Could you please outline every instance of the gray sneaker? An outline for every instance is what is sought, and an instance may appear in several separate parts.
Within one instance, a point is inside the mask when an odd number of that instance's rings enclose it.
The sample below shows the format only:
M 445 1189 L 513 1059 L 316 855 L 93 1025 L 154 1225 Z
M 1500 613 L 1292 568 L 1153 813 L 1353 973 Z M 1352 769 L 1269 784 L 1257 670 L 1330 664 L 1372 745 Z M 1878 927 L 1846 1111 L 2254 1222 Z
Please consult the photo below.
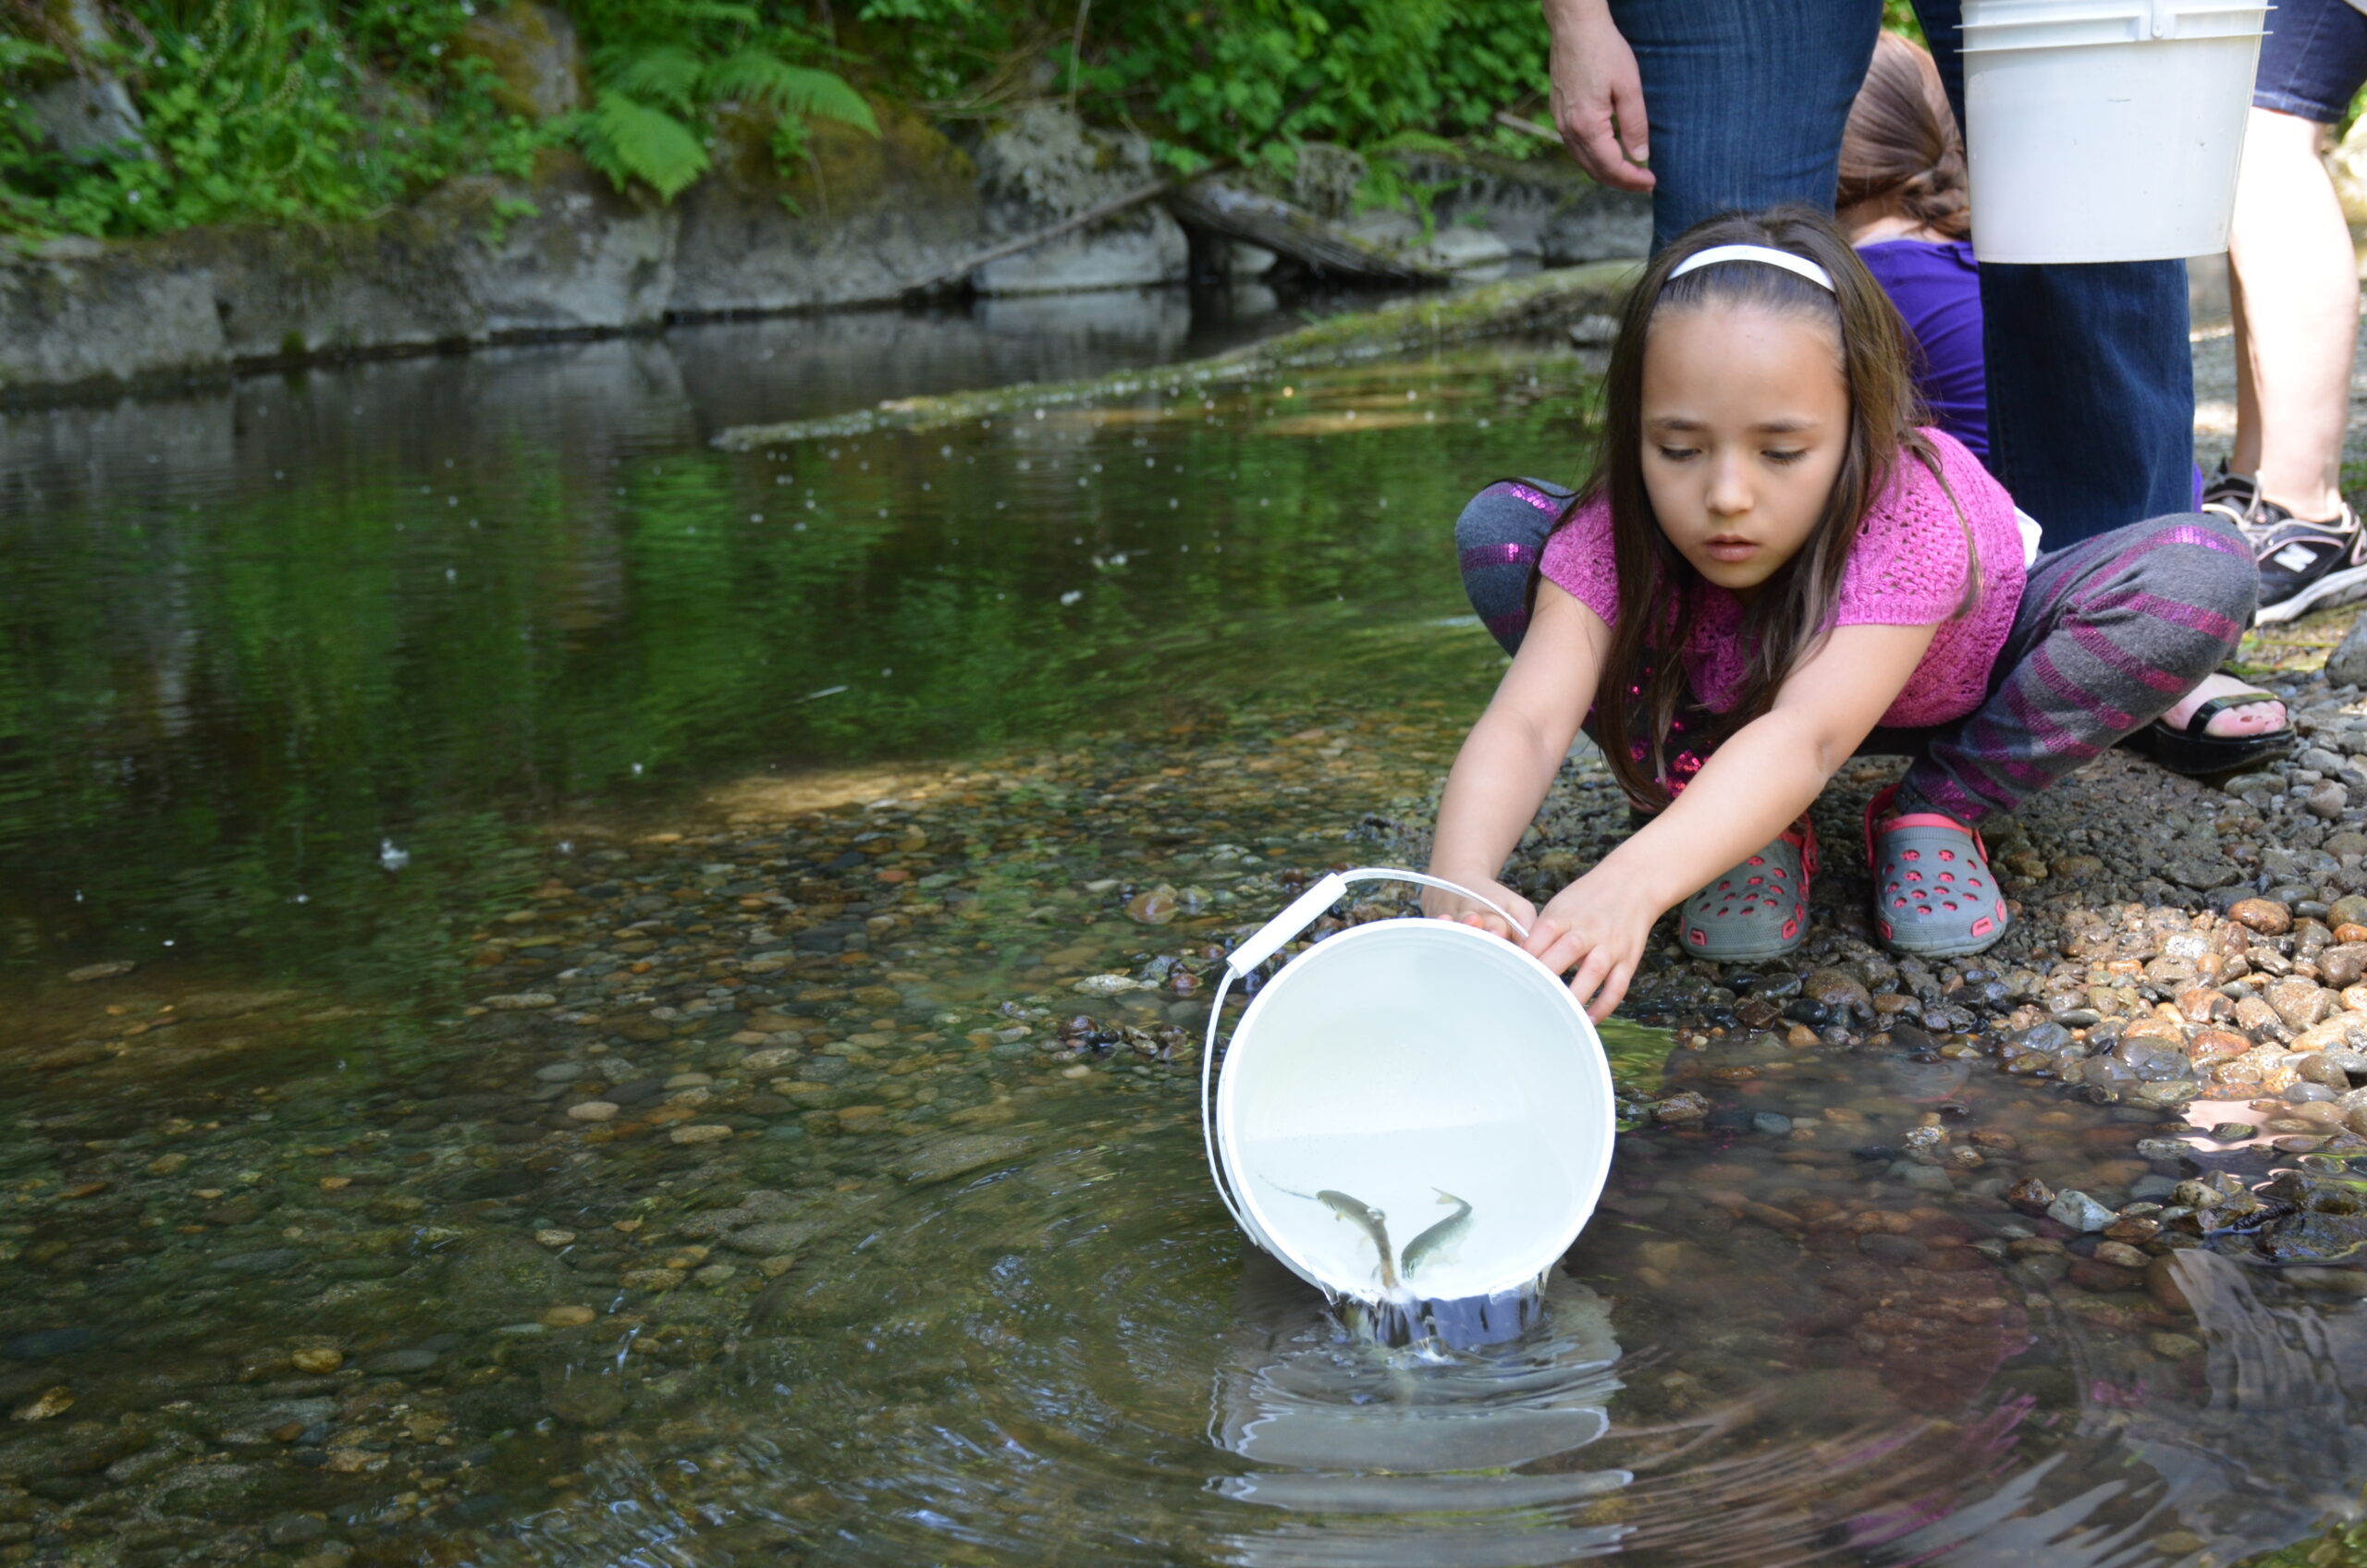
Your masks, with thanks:
M 2276 503 L 2255 497 L 2239 524 L 2258 563 L 2261 583 L 2256 624 L 2281 624 L 2313 609 L 2344 604 L 2367 596 L 2367 539 L 2355 511 L 2346 503 L 2335 518 L 2322 521 L 2300 520 Z

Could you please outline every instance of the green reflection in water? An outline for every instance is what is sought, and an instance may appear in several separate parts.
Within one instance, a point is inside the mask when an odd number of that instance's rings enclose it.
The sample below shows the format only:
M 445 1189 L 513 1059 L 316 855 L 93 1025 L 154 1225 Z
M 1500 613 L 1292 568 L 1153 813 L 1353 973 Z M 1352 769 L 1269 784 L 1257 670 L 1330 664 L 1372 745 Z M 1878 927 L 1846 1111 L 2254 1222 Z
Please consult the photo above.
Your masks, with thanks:
M 1475 707 L 1499 660 L 1464 617 L 1448 524 L 1469 491 L 1510 472 L 1569 475 L 1587 374 L 1568 353 L 1500 349 L 1411 367 L 1363 367 L 1236 389 L 1214 406 L 1184 398 L 729 456 L 693 446 L 491 440 L 427 405 L 315 471 L 236 471 L 164 491 L 96 490 L 14 526 L 0 595 L 0 872 L 13 962 L 191 956 L 440 988 L 448 924 L 521 882 L 515 827 L 553 814 L 667 796 L 716 775 L 898 754 L 956 755 L 1113 719 L 1172 721 L 1278 692 L 1351 693 L 1378 706 L 1441 692 Z

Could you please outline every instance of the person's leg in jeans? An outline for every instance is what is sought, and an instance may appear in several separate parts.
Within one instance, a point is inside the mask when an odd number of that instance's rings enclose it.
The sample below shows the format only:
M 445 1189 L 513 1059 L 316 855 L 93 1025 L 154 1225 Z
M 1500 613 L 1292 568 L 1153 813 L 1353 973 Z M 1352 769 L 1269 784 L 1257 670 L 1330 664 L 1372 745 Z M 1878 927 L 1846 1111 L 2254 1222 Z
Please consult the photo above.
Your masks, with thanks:
M 2141 519 L 2185 511 L 2192 503 L 2193 397 L 2185 263 L 2177 260 L 2083 264 L 1981 266 L 1992 450 L 1991 468 L 2019 506 L 2041 522 L 2044 547 L 2054 550 Z M 1915 6 L 1961 127 L 1964 121 L 1960 0 L 1916 0 Z
M 1612 0 L 1612 16 L 1637 59 L 1650 129 L 1656 251 L 1695 224 L 1723 212 L 1798 201 L 1830 211 L 1835 192 L 1842 130 L 1870 59 L 1880 22 L 1880 0 Z
M 2034 564 L 1983 704 L 1953 728 L 1932 733 L 1901 787 L 1901 811 L 1934 810 L 1970 827 L 2012 808 L 2167 710 L 2234 649 L 2253 609 L 2258 586 L 2250 550 L 2238 530 L 2222 517 L 2189 513 L 2133 524 L 2042 557 Z

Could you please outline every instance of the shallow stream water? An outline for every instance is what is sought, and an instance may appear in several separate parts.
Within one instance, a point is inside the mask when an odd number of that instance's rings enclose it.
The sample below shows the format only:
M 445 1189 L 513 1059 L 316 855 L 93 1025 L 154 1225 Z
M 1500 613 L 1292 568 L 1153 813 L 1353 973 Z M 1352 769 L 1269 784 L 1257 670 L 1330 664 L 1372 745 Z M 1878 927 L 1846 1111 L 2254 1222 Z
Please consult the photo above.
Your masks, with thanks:
M 1923 1051 L 1789 1046 L 1747 1031 L 1688 1044 L 1633 1022 L 1607 1033 L 1630 1096 L 1693 1085 L 1720 1103 L 1701 1127 L 1625 1133 L 1602 1207 L 1523 1335 L 1453 1353 L 1377 1350 L 1238 1238 L 1200 1165 L 1196 1057 L 1208 986 L 1223 948 L 1328 867 L 1402 856 L 1497 660 L 1461 606 L 1445 525 L 1466 493 L 1503 473 L 1564 475 L 1592 365 L 1551 345 L 1308 372 L 1225 390 L 726 456 L 705 443 L 721 424 L 829 413 L 887 397 L 1153 361 L 1206 343 L 1164 304 L 1024 318 L 779 323 L 264 379 L 187 400 L 0 417 L 0 1562 L 1541 1564 L 1619 1554 L 1665 1563 L 2227 1563 L 2355 1507 L 2362 1320 L 2335 1269 L 2304 1285 L 2195 1249 L 2140 1280 L 2091 1264 L 2081 1239 L 1895 1157 L 1906 1131 L 1943 1120 L 2007 1170 L 2125 1201 L 2189 1172 L 2158 1118 Z

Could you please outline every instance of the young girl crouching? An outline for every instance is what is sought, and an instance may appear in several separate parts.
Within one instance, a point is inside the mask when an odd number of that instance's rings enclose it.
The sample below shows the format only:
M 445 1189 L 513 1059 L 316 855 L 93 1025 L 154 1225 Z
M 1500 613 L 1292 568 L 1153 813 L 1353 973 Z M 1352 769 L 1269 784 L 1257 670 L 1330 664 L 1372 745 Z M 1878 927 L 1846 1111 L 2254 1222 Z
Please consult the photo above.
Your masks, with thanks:
M 1696 957 L 1754 962 L 1786 955 L 1804 942 L 1816 845 L 1805 814 L 1836 767 L 1861 749 L 1913 755 L 1906 778 L 1870 802 L 1865 823 L 1876 930 L 1895 951 L 1927 957 L 1975 954 L 2004 936 L 2009 918 L 1977 829 L 2166 710 L 2230 654 L 2252 611 L 2258 574 L 2236 529 L 2201 513 L 2154 519 L 2028 560 L 2036 528 L 1955 438 L 1922 427 L 1901 319 L 1836 227 L 1809 208 L 1783 208 L 1703 223 L 1654 259 L 1627 303 L 1607 372 L 1600 445 L 1591 478 L 1575 494 L 1536 482 L 1492 484 L 1469 505 L 1456 529 L 1466 588 L 1513 663 L 1454 762 L 1441 802 L 1430 871 L 1495 900 L 1529 928 L 1522 946 L 1560 973 L 1598 1019 L 1622 998 L 1657 918 L 1681 900 L 1679 940 Z M 1539 911 L 1496 880 L 1583 723 L 1647 825 Z M 1431 893 L 1428 912 L 1510 935 L 1500 919 L 1453 895 Z

